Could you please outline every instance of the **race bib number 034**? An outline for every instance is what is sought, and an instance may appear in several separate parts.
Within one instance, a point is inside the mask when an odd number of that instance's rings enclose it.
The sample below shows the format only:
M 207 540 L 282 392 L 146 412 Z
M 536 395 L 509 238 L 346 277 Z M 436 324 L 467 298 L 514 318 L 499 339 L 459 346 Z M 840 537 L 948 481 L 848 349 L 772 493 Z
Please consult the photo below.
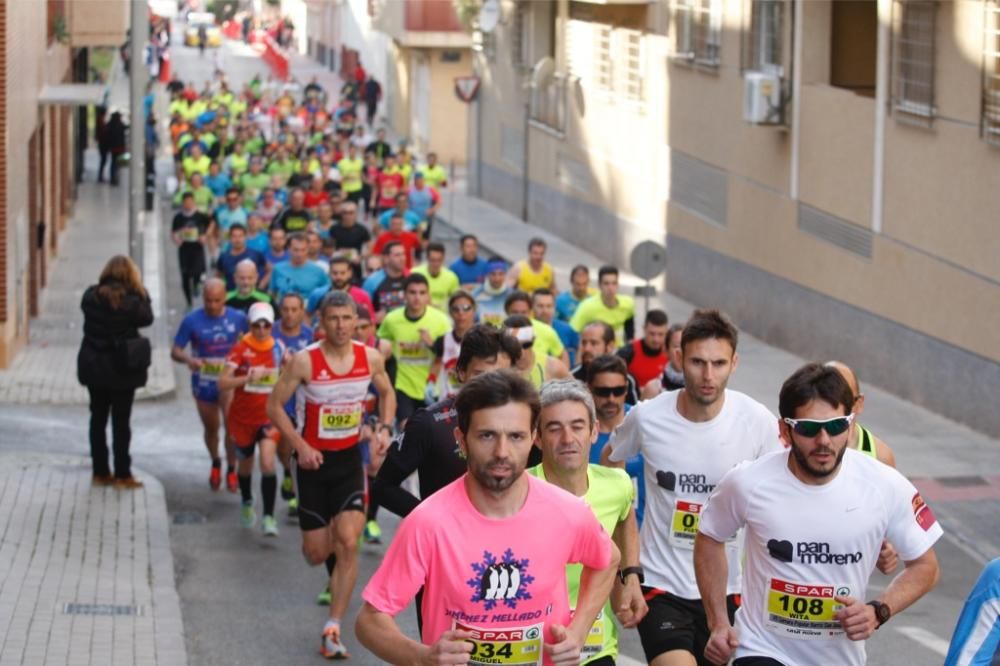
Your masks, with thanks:
M 543 625 L 539 624 L 521 627 L 498 629 L 487 629 L 470 626 L 459 622 L 454 626 L 458 630 L 472 633 L 472 638 L 467 640 L 474 646 L 468 663 L 474 666 L 483 666 L 493 664 L 502 664 L 508 666 L 541 666 L 543 658 Z
M 686 549 L 693 549 L 694 540 L 697 534 L 700 517 L 703 505 L 677 499 L 672 519 L 669 541 L 673 546 Z
M 778 579 L 771 579 L 766 599 L 766 615 L 768 628 L 788 638 L 808 639 L 827 638 L 843 635 L 843 629 L 833 615 L 843 606 L 833 600 L 837 594 L 848 594 L 849 590 L 828 585 L 813 585 L 791 582 Z

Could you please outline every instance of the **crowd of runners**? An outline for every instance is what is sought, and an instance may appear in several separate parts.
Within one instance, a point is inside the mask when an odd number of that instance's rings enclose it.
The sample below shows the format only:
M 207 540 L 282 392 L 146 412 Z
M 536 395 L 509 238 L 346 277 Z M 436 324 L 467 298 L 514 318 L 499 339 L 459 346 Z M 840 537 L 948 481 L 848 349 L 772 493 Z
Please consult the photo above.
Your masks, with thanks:
M 330 611 L 319 633 L 321 655 L 346 659 L 353 637 L 386 663 L 614 664 L 620 631 L 637 630 L 649 664 L 863 664 L 865 639 L 931 589 L 939 576 L 933 545 L 943 531 L 913 485 L 895 470 L 891 449 L 859 423 L 865 403 L 855 372 L 841 363 L 806 364 L 776 388 L 780 415 L 726 385 L 738 365 L 738 332 L 723 313 L 705 309 L 672 326 L 665 311 L 652 309 L 637 323 L 633 299 L 620 293 L 616 267 L 574 267 L 568 285 L 558 285 L 542 239 L 532 239 L 520 261 L 482 255 L 475 236 L 461 238 L 461 254 L 449 263 L 432 230 L 448 176 L 431 153 L 422 161 L 360 118 L 356 86 L 328 92 L 314 82 L 297 91 L 257 78 L 236 92 L 220 77 L 202 90 L 174 85 L 169 110 L 178 185 L 172 229 L 189 309 L 175 336 L 172 358 L 190 368 L 192 390 L 204 431 L 209 487 L 240 494 L 242 527 L 278 535 L 278 493 L 301 528 L 303 554 L 310 565 L 325 565 L 329 579 L 318 598 Z M 376 512 L 380 506 L 404 517 L 375 576 L 364 583 L 362 609 L 351 634 L 346 614 L 358 576 L 358 549 L 381 538 Z M 405 636 L 393 619 L 415 599 L 420 637 Z M 865 598 L 867 582 L 876 566 L 885 573 L 901 570 L 877 597 Z M 259 495 L 250 480 L 259 465 Z

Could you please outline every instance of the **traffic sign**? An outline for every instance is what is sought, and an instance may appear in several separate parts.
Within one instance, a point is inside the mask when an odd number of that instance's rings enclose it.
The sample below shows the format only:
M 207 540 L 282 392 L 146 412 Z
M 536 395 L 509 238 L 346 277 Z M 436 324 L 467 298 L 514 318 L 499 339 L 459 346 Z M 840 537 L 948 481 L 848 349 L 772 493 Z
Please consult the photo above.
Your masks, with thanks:
M 457 77 L 454 79 L 455 85 L 455 92 L 461 101 L 468 103 L 474 100 L 477 94 L 480 83 L 479 76 L 467 76 Z
M 501 9 L 499 0 L 485 0 L 478 14 L 478 21 L 480 30 L 485 33 L 491 33 L 497 26 L 501 17 Z
M 648 281 L 661 275 L 666 269 L 666 248 L 650 239 L 637 245 L 630 254 L 630 263 L 631 271 L 640 278 Z

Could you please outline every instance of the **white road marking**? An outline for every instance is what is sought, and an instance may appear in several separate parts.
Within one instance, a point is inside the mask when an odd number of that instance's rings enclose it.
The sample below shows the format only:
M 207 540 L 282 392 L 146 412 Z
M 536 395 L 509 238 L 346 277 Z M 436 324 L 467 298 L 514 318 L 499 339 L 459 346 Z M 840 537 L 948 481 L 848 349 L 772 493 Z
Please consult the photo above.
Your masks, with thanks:
M 620 655 L 616 658 L 616 663 L 620 666 L 645 666 L 646 662 L 642 661 L 626 656 L 618 654 Z
M 933 633 L 920 627 L 903 625 L 894 627 L 895 631 L 902 634 L 908 638 L 937 653 L 942 656 L 948 655 L 949 642 L 939 637 Z

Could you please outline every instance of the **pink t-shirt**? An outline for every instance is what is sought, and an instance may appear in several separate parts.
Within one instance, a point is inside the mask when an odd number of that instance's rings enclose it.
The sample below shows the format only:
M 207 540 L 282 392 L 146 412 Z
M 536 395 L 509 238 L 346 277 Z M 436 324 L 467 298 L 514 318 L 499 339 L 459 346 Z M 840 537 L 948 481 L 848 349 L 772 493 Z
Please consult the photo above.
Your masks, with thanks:
M 362 598 L 378 610 L 393 616 L 404 610 L 423 585 L 423 644 L 431 645 L 456 622 L 483 630 L 522 628 L 544 624 L 545 642 L 552 642 L 549 631 L 552 624 L 568 625 L 570 620 L 565 571 L 566 563 L 580 563 L 595 570 L 608 567 L 611 557 L 611 540 L 585 502 L 560 488 L 528 475 L 529 489 L 525 504 L 513 518 L 490 519 L 477 512 L 468 497 L 464 476 L 427 498 L 402 522 L 381 565 L 364 590 Z

